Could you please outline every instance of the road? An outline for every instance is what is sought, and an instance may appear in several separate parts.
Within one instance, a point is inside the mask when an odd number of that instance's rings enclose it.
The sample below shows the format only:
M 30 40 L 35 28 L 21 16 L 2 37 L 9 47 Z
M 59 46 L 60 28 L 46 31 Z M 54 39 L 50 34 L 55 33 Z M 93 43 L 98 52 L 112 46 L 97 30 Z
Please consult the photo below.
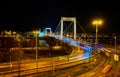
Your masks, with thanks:
M 112 64 L 113 64 L 113 66 L 110 72 L 107 73 L 106 75 L 107 77 L 120 77 L 120 74 L 119 71 L 120 71 L 120 61 L 116 61 L 114 60 L 114 57 L 113 57 L 113 59 L 112 59 Z M 111 46 L 109 47 L 109 46 L 106 46 L 106 49 L 110 50 L 110 51 L 112 51 L 118 54 L 119 56 L 120 57 L 120 54 L 119 53 L 120 53 L 120 49 L 119 46 L 115 49 L 115 47 L 112 46 L 112 47 Z M 114 56 L 112 55 L 112 56 Z M 120 58 L 119 58 L 120 59 Z
M 105 56 L 107 57 L 106 62 L 102 64 L 101 62 L 101 66 L 98 66 L 91 71 L 88 72 L 78 76 L 76 77 L 120 77 L 120 72 L 119 74 L 120 68 L 120 61 L 115 61 L 113 55 L 115 53 L 119 53 L 120 51 L 119 50 L 115 51 L 115 48 L 110 46 L 106 46 L 105 49 L 106 50 L 110 53 L 112 54 L 108 55 L 106 54 Z M 103 74 L 103 70 L 105 70 L 105 69 L 108 65 L 112 65 L 112 67 L 108 72 L 104 73 Z
M 85 63 L 85 60 L 76 62 L 74 63 L 75 62 L 71 63 L 68 63 L 64 65 L 57 66 L 56 62 L 57 63 L 59 64 L 60 61 L 55 62 L 55 69 L 52 68 L 52 67 L 41 69 L 39 71 L 39 75 L 40 77 L 44 76 L 45 77 L 51 77 L 49 76 L 54 77 L 52 76 L 59 77 L 74 76 L 78 75 L 79 74 L 81 74 L 93 69 L 95 66 L 95 65 L 99 65 L 98 61 L 99 62 L 106 61 L 102 59 L 104 59 L 104 57 L 100 55 L 98 56 L 99 55 L 95 56 L 93 56 L 95 57 L 91 59 L 91 61 L 87 59 Z M 32 77 L 36 76 L 36 70 L 28 70 L 24 71 L 22 73 L 22 70 L 20 74 L 22 77 L 27 75 L 28 76 L 34 76 Z M 41 70 L 44 71 L 43 70 L 47 70 L 47 69 L 51 69 L 51 71 L 48 71 L 44 72 L 46 71 L 42 72 L 40 72 Z M 99 59 L 97 60 L 98 62 L 97 63 L 93 60 L 95 59 Z M 88 69 L 86 71 L 85 67 L 86 68 Z M 6 77 L 9 75 L 5 75 Z M 89 68 L 86 67 L 88 67 L 89 65 Z M 90 61 L 90 65 L 89 63 Z M 76 74 L 77 72 L 78 74 Z M 16 75 L 17 77 L 17 74 Z
M 10 77 L 14 76 L 17 76 L 19 72 L 21 76 L 22 75 L 29 73 L 28 74 L 32 73 L 36 73 L 36 65 L 37 63 L 35 61 L 31 60 L 29 62 L 29 60 L 27 61 L 21 61 L 20 64 L 17 62 L 8 63 L 4 64 L 1 64 L 0 67 L 1 76 L 3 76 L 4 74 L 5 77 L 10 76 L 8 77 L 12 76 Z M 62 69 L 60 68 L 65 68 L 71 66 L 76 65 L 76 63 L 73 63 L 77 61 L 82 59 L 82 54 L 78 55 L 77 55 L 73 53 L 73 54 L 68 57 L 68 56 L 55 57 L 50 59 L 50 58 L 47 59 L 42 62 L 40 59 L 38 62 L 38 66 L 37 68 L 41 68 L 39 70 L 39 72 L 43 72 L 53 70 L 54 68 L 54 64 L 57 68 Z M 80 64 L 86 61 L 81 61 L 77 63 L 78 64 Z M 78 50 L 73 50 L 76 51 Z M 75 58 L 72 58 L 73 57 Z M 81 59 L 80 58 L 81 56 Z M 30 72 L 27 72 L 28 71 Z
M 103 58 L 106 60 L 102 63 L 101 63 L 92 70 L 88 72 L 78 76 L 76 77 L 98 77 L 103 75 L 102 71 L 105 67 L 106 66 L 109 64 L 113 64 L 111 63 L 111 59 L 106 57 L 107 58 Z
M 108 75 L 112 75 L 113 71 L 118 70 L 119 69 L 114 69 L 117 68 L 119 66 L 120 68 L 119 63 L 115 63 L 112 59 L 113 58 L 109 57 L 105 56 L 105 55 L 99 58 L 86 59 L 82 57 L 85 55 L 80 55 L 73 53 L 71 56 L 57 57 L 50 59 L 46 59 L 46 61 L 45 62 L 39 61 L 38 62 L 38 68 L 41 68 L 39 69 L 38 69 L 39 75 L 42 76 L 47 77 L 49 73 L 49 77 L 51 74 L 51 77 L 53 76 L 62 77 L 70 76 L 72 77 L 76 76 L 81 77 L 91 77 L 96 76 L 94 77 L 99 77 L 103 75 L 110 76 Z M 19 72 L 19 75 L 26 76 L 26 75 L 29 76 L 36 76 L 36 62 L 34 61 L 28 61 L 24 62 L 26 61 L 22 62 L 21 63 L 19 67 L 18 68 L 18 64 L 17 62 L 13 63 L 12 61 L 12 66 L 10 64 L 10 63 L 2 65 L 1 67 L 0 65 L 1 76 L 8 77 L 18 76 L 18 74 Z M 104 74 L 101 72 L 108 64 L 112 64 L 114 68 L 111 69 L 113 70 L 111 71 L 106 74 Z M 11 72 L 8 70 L 15 70 Z M 7 71 L 6 75 L 5 73 L 4 75 L 5 71 Z M 94 55 L 97 56 L 99 55 Z M 84 59 L 86 60 L 81 60 Z M 12 67 L 11 69 L 10 66 Z M 76 49 L 75 51 L 77 51 Z M 111 49 L 110 51 L 112 51 Z M 100 54 L 99 56 L 101 56 Z M 82 69 L 79 69 L 80 68 Z

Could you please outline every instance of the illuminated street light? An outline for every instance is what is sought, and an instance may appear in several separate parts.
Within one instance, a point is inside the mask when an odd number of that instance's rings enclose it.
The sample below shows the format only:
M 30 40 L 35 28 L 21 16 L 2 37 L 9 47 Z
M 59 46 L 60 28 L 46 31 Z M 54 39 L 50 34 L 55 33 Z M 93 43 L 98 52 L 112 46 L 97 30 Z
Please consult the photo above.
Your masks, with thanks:
M 33 31 L 33 35 L 34 33 L 36 37 L 36 61 L 37 73 L 37 77 L 38 77 L 38 51 L 37 46 L 38 48 L 37 44 L 38 46 L 37 39 L 39 31 L 38 30 L 34 30 L 36 31 Z
M 115 52 L 116 50 L 116 36 L 114 37 L 115 39 Z
M 103 24 L 103 21 L 99 19 L 95 20 L 91 23 L 96 26 L 96 37 L 95 44 L 95 48 L 97 48 L 98 41 L 97 36 L 98 38 L 98 26 Z

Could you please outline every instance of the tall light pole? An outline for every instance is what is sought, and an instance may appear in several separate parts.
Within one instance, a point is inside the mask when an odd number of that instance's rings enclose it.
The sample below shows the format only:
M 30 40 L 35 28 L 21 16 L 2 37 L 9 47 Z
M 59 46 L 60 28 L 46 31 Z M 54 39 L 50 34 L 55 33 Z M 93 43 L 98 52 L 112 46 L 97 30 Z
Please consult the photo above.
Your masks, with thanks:
M 35 34 L 36 39 L 35 37 L 36 43 L 36 64 L 37 76 L 38 77 L 38 48 L 37 50 L 38 45 L 37 41 L 38 39 L 38 35 L 39 31 L 37 30 L 36 30 L 32 32 L 34 33 L 32 34 Z
M 78 40 L 78 54 L 80 52 L 80 48 L 81 36 Z
M 98 26 L 102 24 L 104 22 L 102 20 L 98 19 L 97 19 L 93 21 L 93 25 L 97 26 L 96 27 L 96 34 L 95 47 L 95 51 L 97 49 L 98 39 Z
M 116 36 L 114 37 L 115 39 L 115 52 L 116 50 Z

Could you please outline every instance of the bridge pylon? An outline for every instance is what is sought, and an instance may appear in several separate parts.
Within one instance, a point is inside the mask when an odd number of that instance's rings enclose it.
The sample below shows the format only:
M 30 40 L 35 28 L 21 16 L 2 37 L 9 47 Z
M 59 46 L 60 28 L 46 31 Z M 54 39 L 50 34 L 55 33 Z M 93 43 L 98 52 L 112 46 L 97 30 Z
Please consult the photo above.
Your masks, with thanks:
M 61 27 L 60 36 L 62 40 L 63 36 L 63 22 L 66 21 L 73 21 L 74 23 L 74 40 L 76 40 L 76 17 L 61 17 Z

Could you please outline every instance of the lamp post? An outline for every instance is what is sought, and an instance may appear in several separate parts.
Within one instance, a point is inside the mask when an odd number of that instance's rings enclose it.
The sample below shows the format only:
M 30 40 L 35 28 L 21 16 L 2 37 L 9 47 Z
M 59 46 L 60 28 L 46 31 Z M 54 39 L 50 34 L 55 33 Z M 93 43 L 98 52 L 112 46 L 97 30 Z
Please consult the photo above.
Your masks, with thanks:
M 12 56 L 11 48 L 10 51 L 10 74 L 12 70 L 12 61 L 11 54 Z
M 97 26 L 96 27 L 96 34 L 95 47 L 95 51 L 97 49 L 98 39 L 98 26 L 102 24 L 104 22 L 102 20 L 98 19 L 93 21 L 93 25 Z
M 116 36 L 114 37 L 115 39 L 115 52 L 116 50 Z
M 39 31 L 35 30 L 34 32 L 33 30 L 33 34 L 35 34 L 36 46 L 36 64 L 37 76 L 38 77 L 38 48 L 37 50 L 38 44 L 37 42 L 38 36 Z
M 81 36 L 78 40 L 78 53 L 81 51 L 80 48 Z

